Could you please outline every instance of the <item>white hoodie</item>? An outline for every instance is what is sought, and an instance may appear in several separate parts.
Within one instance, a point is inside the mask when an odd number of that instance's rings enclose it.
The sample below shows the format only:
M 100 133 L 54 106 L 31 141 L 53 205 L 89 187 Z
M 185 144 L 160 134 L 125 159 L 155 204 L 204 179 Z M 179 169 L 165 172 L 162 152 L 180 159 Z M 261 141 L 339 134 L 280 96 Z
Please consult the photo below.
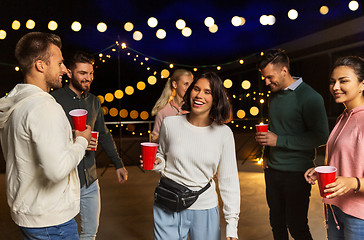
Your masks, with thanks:
M 18 84 L 7 96 L 0 99 L 0 130 L 1 144 L 6 163 L 7 198 L 12 218 L 17 225 L 25 227 L 44 227 L 62 224 L 72 219 L 79 211 L 79 200 L 80 196 L 79 181 L 76 167 L 84 155 L 88 144 L 86 138 L 78 137 L 73 143 L 71 127 L 62 108 L 51 95 L 34 85 L 30 84 Z

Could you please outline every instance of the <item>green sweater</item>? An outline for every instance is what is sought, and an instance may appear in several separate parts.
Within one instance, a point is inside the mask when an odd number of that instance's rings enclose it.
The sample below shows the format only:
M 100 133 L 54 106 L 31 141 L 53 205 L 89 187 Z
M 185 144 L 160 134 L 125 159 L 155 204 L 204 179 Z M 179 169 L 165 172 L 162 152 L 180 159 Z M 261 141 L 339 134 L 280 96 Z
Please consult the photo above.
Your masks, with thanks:
M 308 85 L 303 82 L 294 90 L 287 90 L 276 93 L 272 98 L 269 109 L 269 130 L 277 135 L 277 142 L 276 147 L 270 147 L 268 166 L 274 169 L 284 171 L 305 171 L 309 168 L 314 166 L 313 161 L 315 158 L 315 148 L 326 143 L 329 134 L 328 123 L 323 98 L 313 89 Z

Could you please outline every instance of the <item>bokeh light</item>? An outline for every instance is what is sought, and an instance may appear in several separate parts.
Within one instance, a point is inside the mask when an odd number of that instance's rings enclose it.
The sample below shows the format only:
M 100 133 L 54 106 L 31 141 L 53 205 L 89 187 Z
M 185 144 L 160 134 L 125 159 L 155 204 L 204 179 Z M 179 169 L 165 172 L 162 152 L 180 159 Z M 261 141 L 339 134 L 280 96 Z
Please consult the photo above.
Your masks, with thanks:
M 98 22 L 97 29 L 99 32 L 105 32 L 107 29 L 107 25 L 105 23 L 101 22 L 99 24 Z
M 215 20 L 211 17 L 207 17 L 204 21 L 204 24 L 208 27 L 210 27 L 214 25 L 215 24 Z
M 109 110 L 107 110 L 109 109 L 105 106 L 102 107 L 103 113 L 105 115 L 107 115 Z
M 133 39 L 137 41 L 140 41 L 142 39 L 143 35 L 140 31 L 135 31 L 133 34 Z
M 124 29 L 129 32 L 133 30 L 134 26 L 131 22 L 128 22 L 124 24 Z
M 180 19 L 176 21 L 176 25 L 177 29 L 181 30 L 186 27 L 186 22 L 182 19 Z
M 250 108 L 250 114 L 253 116 L 255 116 L 259 114 L 259 109 L 256 107 L 254 106 Z
M 266 15 L 262 15 L 259 20 L 262 25 L 267 25 L 268 24 L 268 20 Z
M 98 100 L 99 98 L 100 104 L 103 104 L 105 100 L 103 96 L 99 95 L 97 96 Z
M 209 26 L 209 31 L 212 33 L 216 33 L 218 30 L 218 26 L 216 24 L 212 25 L 210 28 Z
M 240 23 L 241 26 L 245 24 L 246 22 L 245 18 L 244 17 L 240 17 L 241 19 L 241 25 Z
M 359 7 L 359 3 L 356 1 L 353 1 L 349 2 L 348 6 L 351 11 L 356 11 Z
M 115 108 L 111 108 L 109 111 L 109 115 L 113 117 L 116 117 L 118 114 L 118 110 Z
M 71 25 L 71 29 L 76 32 L 80 31 L 82 26 L 81 25 L 78 21 L 74 21 Z
M 148 119 L 149 117 L 149 113 L 146 111 L 142 111 L 140 114 L 140 118 L 144 120 Z
M 240 110 L 237 111 L 237 117 L 241 119 L 245 117 L 246 115 L 245 111 L 240 109 Z
M 126 128 L 127 130 L 131 132 L 135 130 L 135 125 L 131 124 L 128 124 Z
M 2 40 L 6 38 L 6 34 L 7 35 L 5 30 L 0 30 L 0 39 Z
M 246 80 L 244 80 L 241 85 L 243 89 L 247 90 L 248 89 L 252 86 L 251 85 L 250 81 Z
M 182 29 L 182 35 L 186 37 L 187 37 L 191 36 L 192 32 L 192 30 L 188 27 L 186 27 Z
M 115 98 L 120 99 L 124 96 L 124 94 L 122 90 L 116 90 L 114 94 L 115 96 Z
M 128 95 L 132 95 L 134 92 L 134 88 L 131 86 L 127 86 L 125 89 L 125 93 Z
M 144 90 L 146 88 L 146 84 L 142 81 L 139 81 L 137 84 L 137 89 L 140 90 Z
M 128 116 L 128 111 L 126 109 L 122 109 L 121 111 L 120 109 L 119 115 L 120 113 L 120 117 L 125 118 Z
M 156 27 L 158 24 L 158 20 L 154 17 L 150 17 L 147 22 L 148 26 L 152 28 Z
M 133 119 L 134 119 L 138 118 L 139 114 L 138 111 L 134 110 L 133 109 L 130 113 L 130 117 Z
M 13 30 L 17 30 L 20 29 L 21 24 L 20 23 L 18 20 L 14 20 L 12 24 L 12 28 Z
M 170 74 L 169 70 L 165 69 L 164 68 L 161 72 L 161 78 L 168 78 Z
M 105 96 L 105 101 L 110 102 L 112 102 L 114 99 L 114 95 L 110 93 L 107 93 Z
M 276 21 L 276 18 L 272 15 L 270 15 L 267 17 L 267 21 L 268 25 L 274 25 Z
M 149 76 L 148 78 L 148 82 L 150 85 L 154 85 L 157 81 L 157 78 L 154 76 Z
M 320 13 L 323 15 L 325 15 L 329 12 L 329 8 L 326 6 L 322 6 L 320 9 Z
M 289 9 L 288 15 L 289 19 L 293 20 L 297 19 L 298 15 L 298 13 L 295 9 L 291 9 L 290 11 Z
M 237 27 L 241 25 L 241 18 L 238 16 L 234 16 L 231 20 L 232 25 Z
M 48 24 L 48 28 L 49 30 L 54 31 L 58 28 L 58 26 L 57 22 L 56 22 L 52 20 L 52 22 L 51 20 Z
M 223 84 L 225 88 L 231 88 L 233 84 L 233 82 L 229 79 L 225 79 L 227 80 L 224 80 Z
M 156 33 L 157 38 L 162 39 L 164 39 L 166 36 L 166 31 L 163 29 L 158 29 Z
M 35 27 L 35 22 L 31 19 L 29 19 L 26 23 L 26 27 L 29 29 L 34 29 Z

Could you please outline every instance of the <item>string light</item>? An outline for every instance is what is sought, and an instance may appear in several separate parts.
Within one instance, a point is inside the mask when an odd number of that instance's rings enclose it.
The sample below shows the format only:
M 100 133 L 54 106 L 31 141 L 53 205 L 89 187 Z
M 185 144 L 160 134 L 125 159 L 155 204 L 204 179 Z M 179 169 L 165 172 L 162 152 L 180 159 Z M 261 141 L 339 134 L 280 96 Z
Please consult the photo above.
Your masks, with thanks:
M 26 23 L 26 27 L 29 29 L 34 29 L 35 27 L 35 22 L 31 19 L 29 19 Z
M 205 17 L 204 24 L 208 27 L 210 27 L 214 25 L 215 21 L 212 17 L 207 17 L 206 19 Z
M 76 32 L 80 31 L 82 26 L 78 21 L 74 21 L 71 25 L 71 29 Z
M 53 20 L 49 22 L 48 25 L 48 29 L 52 31 L 54 31 L 58 28 L 58 24 L 54 21 Z
M 130 22 L 128 22 L 124 24 L 124 29 L 129 32 L 133 30 L 134 27 L 132 23 Z
M 0 39 L 2 40 L 6 38 L 6 34 L 7 35 L 5 30 L 0 30 Z
M 107 30 L 107 26 L 104 22 L 100 22 L 99 24 L 98 22 L 97 29 L 99 32 L 105 32 Z
M 350 1 L 348 5 L 349 9 L 352 11 L 356 11 L 359 7 L 359 3 L 356 1 Z
M 12 24 L 12 28 L 13 30 L 17 30 L 20 29 L 21 24 L 20 23 L 18 20 L 14 20 Z

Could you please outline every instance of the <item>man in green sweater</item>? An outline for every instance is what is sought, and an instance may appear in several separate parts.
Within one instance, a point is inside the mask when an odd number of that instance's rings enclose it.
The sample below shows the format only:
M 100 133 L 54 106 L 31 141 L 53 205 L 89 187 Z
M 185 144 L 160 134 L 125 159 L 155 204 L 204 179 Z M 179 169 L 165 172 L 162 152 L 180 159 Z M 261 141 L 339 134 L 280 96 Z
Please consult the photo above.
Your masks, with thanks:
M 265 160 L 263 166 L 265 172 L 266 190 L 267 201 L 270 209 L 270 222 L 275 240 L 289 240 L 287 228 L 294 239 L 308 240 L 312 239 L 309 229 L 307 217 L 311 187 L 304 179 L 304 174 L 306 170 L 314 166 L 313 162 L 315 158 L 315 148 L 326 143 L 329 133 L 327 117 L 322 97 L 301 79 L 291 76 L 289 58 L 282 50 L 274 49 L 266 52 L 259 63 L 258 67 L 265 82 L 273 92 L 269 108 L 269 132 L 256 134 L 256 141 L 267 147 L 269 154 Z

